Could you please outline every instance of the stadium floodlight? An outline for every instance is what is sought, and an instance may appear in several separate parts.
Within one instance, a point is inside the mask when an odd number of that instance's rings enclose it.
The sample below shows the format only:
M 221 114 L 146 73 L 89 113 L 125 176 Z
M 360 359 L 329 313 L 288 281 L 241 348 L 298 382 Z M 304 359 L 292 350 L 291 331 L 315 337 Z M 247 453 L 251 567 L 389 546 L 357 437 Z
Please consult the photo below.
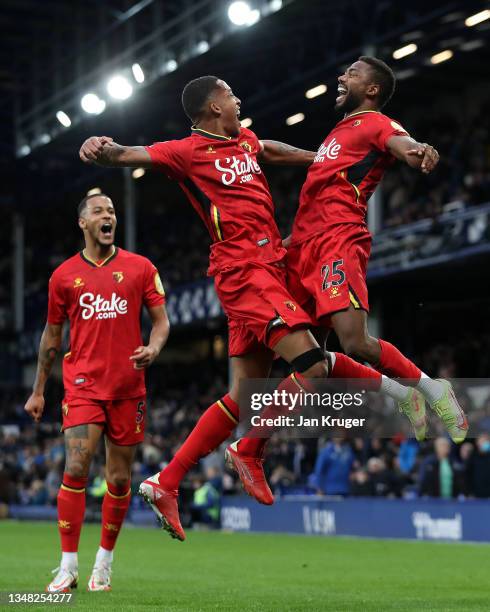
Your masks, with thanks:
M 453 51 L 452 51 L 448 49 L 443 51 L 442 51 L 432 56 L 430 59 L 431 64 L 435 65 L 441 63 L 450 59 L 453 57 Z
M 21 146 L 18 151 L 18 155 L 22 157 L 29 155 L 31 153 L 31 149 L 29 145 L 25 144 Z
M 464 43 L 459 46 L 459 49 L 466 52 L 475 50 L 476 49 L 483 47 L 485 45 L 485 41 L 481 39 L 476 39 Z
M 395 50 L 393 53 L 393 58 L 397 60 L 407 56 L 416 52 L 418 47 L 415 43 L 411 43 Z
M 416 75 L 418 71 L 412 68 L 408 69 L 399 71 L 396 72 L 396 77 L 398 81 L 404 80 L 412 77 Z
M 308 99 L 312 99 L 323 94 L 327 92 L 327 86 L 324 84 L 321 84 L 309 89 L 305 92 L 305 97 Z
M 260 19 L 260 11 L 257 9 L 253 9 L 255 10 L 251 10 L 248 16 L 246 23 L 247 26 L 251 26 L 258 22 Z
M 132 175 L 133 179 L 138 179 L 144 176 L 146 171 L 145 170 L 144 168 L 137 168 L 133 170 Z
M 209 43 L 205 40 L 201 40 L 196 46 L 196 50 L 199 54 L 203 54 L 207 52 L 208 51 L 210 47 Z
M 468 27 L 472 27 L 489 19 L 490 19 L 490 10 L 487 9 L 480 12 L 470 16 L 465 20 L 465 25 Z
M 271 2 L 269 4 L 269 8 L 271 12 L 275 12 L 281 9 L 282 7 L 282 0 L 271 0 Z
M 290 116 L 286 119 L 286 125 L 291 126 L 298 123 L 303 121 L 305 119 L 305 115 L 304 114 L 300 112 Z
M 57 119 L 61 124 L 62 126 L 67 128 L 71 126 L 71 120 L 69 116 L 63 111 L 59 111 L 55 114 Z
M 252 10 L 248 2 L 241 0 L 230 3 L 228 10 L 228 17 L 231 22 L 235 25 L 239 26 L 243 26 L 247 25 L 251 17 Z
M 178 66 L 178 64 L 176 60 L 174 59 L 169 59 L 165 64 L 165 68 L 167 71 L 168 72 L 172 72 L 176 70 Z
M 126 100 L 132 95 L 133 89 L 131 85 L 128 80 L 124 77 L 120 75 L 116 75 L 109 80 L 107 84 L 107 90 L 110 96 L 118 100 Z
M 44 133 L 40 135 L 38 142 L 43 145 L 50 143 L 48 142 L 51 142 L 51 135 L 47 133 Z
M 102 192 L 101 188 L 97 187 L 95 187 L 88 190 L 86 195 L 87 197 L 90 196 L 101 194 Z
M 87 93 L 82 97 L 81 102 L 81 106 L 84 111 L 89 114 L 98 115 L 104 111 L 106 107 L 106 102 L 93 93 Z
M 135 81 L 140 84 L 144 82 L 145 78 L 145 75 L 143 70 L 140 64 L 135 62 L 132 66 L 132 71 Z
M 247 128 L 249 128 L 252 124 L 253 122 L 251 118 L 249 117 L 245 118 L 240 121 L 242 127 Z

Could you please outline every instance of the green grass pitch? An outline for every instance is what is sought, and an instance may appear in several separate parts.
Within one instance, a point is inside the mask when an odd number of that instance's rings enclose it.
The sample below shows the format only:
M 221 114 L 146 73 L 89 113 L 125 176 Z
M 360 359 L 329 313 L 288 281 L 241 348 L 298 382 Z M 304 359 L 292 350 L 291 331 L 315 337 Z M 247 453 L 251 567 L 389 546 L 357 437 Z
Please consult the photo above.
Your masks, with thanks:
M 490 610 L 489 545 L 388 541 L 279 535 L 233 534 L 214 532 L 189 532 L 185 543 L 173 541 L 163 531 L 126 526 L 120 537 L 113 566 L 113 591 L 109 593 L 87 593 L 86 585 L 98 543 L 99 529 L 98 525 L 86 525 L 82 533 L 80 553 L 80 581 L 74 605 L 55 607 L 70 610 L 96 610 L 233 611 L 284 611 L 288 610 L 323 611 L 447 611 Z M 42 591 L 59 559 L 57 530 L 54 524 L 45 523 L 2 521 L 0 525 L 0 591 Z M 8 609 L 47 610 L 54 606 L 12 606 Z

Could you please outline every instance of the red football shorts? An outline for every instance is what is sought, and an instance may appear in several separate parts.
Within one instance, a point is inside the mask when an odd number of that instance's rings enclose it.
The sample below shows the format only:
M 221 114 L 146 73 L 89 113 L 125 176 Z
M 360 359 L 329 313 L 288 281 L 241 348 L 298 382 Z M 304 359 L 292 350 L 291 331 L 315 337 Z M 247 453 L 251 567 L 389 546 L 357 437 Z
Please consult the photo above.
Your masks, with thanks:
M 137 398 L 117 400 L 98 400 L 83 398 L 70 399 L 65 397 L 62 404 L 63 431 L 73 426 L 88 424 L 98 424 L 104 429 L 104 433 L 114 444 L 124 446 L 134 445 L 143 441 L 145 428 L 146 402 L 145 395 Z
M 218 273 L 215 278 L 216 291 L 228 319 L 229 333 L 229 356 L 243 355 L 257 350 L 262 344 L 271 348 L 285 335 L 296 329 L 310 327 L 312 321 L 290 294 L 286 287 L 286 271 L 283 263 L 271 263 L 247 262 L 240 266 Z
M 294 245 L 288 249 L 287 258 L 288 288 L 292 296 L 305 310 L 316 324 L 330 326 L 328 316 L 347 309 L 352 305 L 356 309 L 362 309 L 369 313 L 368 293 L 366 281 L 366 275 L 371 246 L 371 235 L 365 227 L 354 224 L 341 224 L 323 234 L 318 234 L 299 244 Z

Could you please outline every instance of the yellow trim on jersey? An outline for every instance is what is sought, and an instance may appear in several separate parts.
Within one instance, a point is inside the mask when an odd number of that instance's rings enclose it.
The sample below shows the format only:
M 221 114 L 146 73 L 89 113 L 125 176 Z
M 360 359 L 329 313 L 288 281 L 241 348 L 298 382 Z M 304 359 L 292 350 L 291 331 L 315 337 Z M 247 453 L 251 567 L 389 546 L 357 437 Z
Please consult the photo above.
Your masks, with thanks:
M 192 132 L 201 132 L 204 134 L 206 134 L 215 138 L 226 140 L 231 140 L 232 138 L 227 136 L 213 133 L 194 126 L 192 126 L 191 129 Z
M 218 400 L 216 403 L 223 411 L 230 420 L 232 420 L 233 423 L 238 424 L 238 421 L 226 407 L 223 402 L 220 401 L 222 400 Z
M 116 248 L 113 244 L 113 250 L 111 254 L 102 261 L 98 263 L 86 255 L 85 250 L 84 248 L 82 252 L 84 259 L 85 259 L 92 264 L 97 267 L 101 267 L 105 264 L 115 255 L 116 251 Z
M 349 295 L 350 301 L 354 307 L 356 309 L 360 309 L 361 307 L 359 303 L 351 291 L 349 291 Z
M 340 171 L 340 176 L 346 180 L 353 188 L 355 190 L 356 196 L 356 201 L 357 203 L 361 194 L 361 193 L 357 186 L 349 181 L 348 180 L 346 177 L 346 173 L 344 169 L 343 171 Z
M 359 199 L 360 195 L 360 191 L 355 184 L 351 183 L 350 183 L 354 189 L 356 193 L 357 202 Z
M 81 489 L 75 489 L 67 486 L 63 484 L 61 484 L 61 489 L 71 492 L 76 493 L 83 493 L 85 492 L 85 488 Z
M 354 113 L 346 115 L 344 118 L 345 119 L 361 114 L 368 113 L 374 113 L 381 114 L 380 111 L 369 110 L 366 110 L 362 111 L 358 111 Z
M 217 235 L 220 241 L 224 240 L 223 239 L 222 233 L 220 225 L 220 221 L 219 212 L 216 206 L 212 204 L 212 215 L 216 230 Z
M 293 381 L 294 381 L 301 391 L 306 391 L 306 390 L 301 384 L 298 380 L 294 372 L 290 375 L 290 376 Z
M 130 495 L 131 491 L 130 487 L 127 492 L 125 494 L 121 495 L 116 495 L 112 494 L 108 489 L 107 491 L 108 495 L 113 498 L 116 499 L 123 499 Z

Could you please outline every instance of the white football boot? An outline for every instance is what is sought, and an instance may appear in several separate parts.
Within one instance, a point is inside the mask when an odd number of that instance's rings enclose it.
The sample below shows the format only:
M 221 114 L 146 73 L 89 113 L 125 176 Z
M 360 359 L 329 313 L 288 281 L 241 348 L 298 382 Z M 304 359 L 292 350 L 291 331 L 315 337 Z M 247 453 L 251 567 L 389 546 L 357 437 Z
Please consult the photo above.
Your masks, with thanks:
M 110 564 L 100 563 L 95 565 L 92 571 L 88 584 L 88 590 L 93 592 L 98 591 L 111 591 L 111 576 L 112 570 Z
M 67 569 L 60 567 L 52 571 L 53 575 L 56 571 L 56 575 L 54 578 L 46 587 L 45 591 L 49 593 L 67 593 L 71 591 L 71 589 L 77 588 L 78 582 L 78 569 Z

